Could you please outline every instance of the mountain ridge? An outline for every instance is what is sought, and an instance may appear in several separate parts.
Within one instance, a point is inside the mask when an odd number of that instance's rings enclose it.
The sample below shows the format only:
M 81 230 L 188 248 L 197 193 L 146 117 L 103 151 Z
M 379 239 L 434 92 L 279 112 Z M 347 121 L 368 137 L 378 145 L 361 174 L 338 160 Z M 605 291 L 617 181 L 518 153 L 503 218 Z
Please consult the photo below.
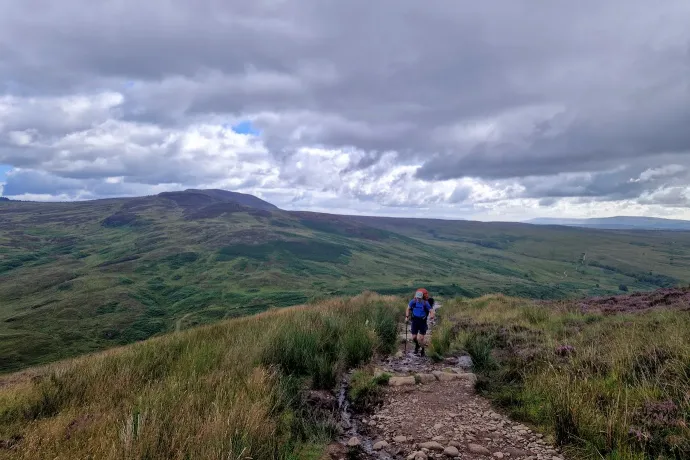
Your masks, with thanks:
M 141 197 L 71 202 L 3 202 L 0 206 L 0 332 L 0 373 L 142 339 L 166 332 L 334 296 L 354 295 L 367 290 L 382 294 L 409 295 L 420 285 L 439 296 L 476 297 L 490 293 L 542 299 L 552 299 L 642 291 L 690 282 L 690 232 L 612 232 L 595 229 L 543 226 L 521 223 L 341 215 L 276 209 L 266 202 L 217 191 L 181 191 Z
M 310 215 L 331 216 L 335 219 L 344 217 L 362 222 L 374 220 L 415 221 L 457 222 L 489 224 L 519 224 L 526 225 L 575 227 L 606 230 L 690 230 L 690 220 L 640 216 L 627 216 L 623 215 L 607 217 L 581 218 L 566 218 L 540 217 L 524 220 L 511 221 L 507 220 L 489 221 L 475 220 L 460 218 L 454 219 L 435 217 L 418 217 L 380 216 L 373 214 L 338 214 L 318 211 L 300 210 L 286 211 L 273 204 L 254 195 L 221 189 L 199 189 L 189 188 L 182 190 L 162 192 L 154 195 L 147 195 L 127 197 L 115 197 L 68 201 L 36 201 L 14 200 L 0 196 L 0 202 L 7 203 L 96 203 L 113 202 L 133 200 L 144 200 L 158 197 L 171 200 L 182 207 L 207 206 L 219 203 L 234 202 L 244 207 L 264 211 L 280 211 Z
M 673 230 L 690 230 L 690 221 L 686 220 L 653 217 L 635 216 L 612 216 L 614 217 L 592 218 L 537 218 L 524 221 L 527 223 L 537 225 L 557 225 L 608 229 Z

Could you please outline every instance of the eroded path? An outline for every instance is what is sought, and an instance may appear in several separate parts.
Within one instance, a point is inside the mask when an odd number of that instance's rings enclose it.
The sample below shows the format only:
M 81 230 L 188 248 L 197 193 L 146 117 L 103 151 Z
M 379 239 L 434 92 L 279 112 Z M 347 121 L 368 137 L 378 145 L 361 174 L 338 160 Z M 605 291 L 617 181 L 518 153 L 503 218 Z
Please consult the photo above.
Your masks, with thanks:
M 467 357 L 448 358 L 444 363 L 434 363 L 428 358 L 417 357 L 411 353 L 403 354 L 402 350 L 398 355 L 378 364 L 378 370 L 394 374 L 385 390 L 384 404 L 372 414 L 357 416 L 352 422 L 356 429 L 343 437 L 342 448 L 331 450 L 330 458 L 347 458 L 347 452 L 359 452 L 360 458 L 389 459 L 420 459 L 443 458 L 472 459 L 537 459 L 560 460 L 564 459 L 558 450 L 543 441 L 542 436 L 494 411 L 486 400 L 474 391 L 475 376 L 470 372 L 471 360 Z

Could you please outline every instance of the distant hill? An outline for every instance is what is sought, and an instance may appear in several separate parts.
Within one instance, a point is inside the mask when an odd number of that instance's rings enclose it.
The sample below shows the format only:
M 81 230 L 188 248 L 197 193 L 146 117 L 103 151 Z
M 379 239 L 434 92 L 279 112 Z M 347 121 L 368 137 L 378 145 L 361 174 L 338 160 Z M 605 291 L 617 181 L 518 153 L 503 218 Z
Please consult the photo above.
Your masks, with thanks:
M 195 194 L 202 195 L 219 201 L 230 202 L 234 202 L 247 207 L 255 209 L 271 211 L 277 211 L 280 209 L 272 204 L 256 197 L 252 195 L 229 191 L 216 189 L 199 190 L 195 189 L 188 189 L 183 192 L 161 193 L 159 196 L 163 197 L 182 194 L 187 196 Z
M 527 223 L 539 225 L 557 225 L 604 229 L 613 229 L 662 230 L 690 230 L 690 221 L 648 217 L 622 216 L 618 217 L 579 219 L 545 218 L 538 218 L 527 221 Z
M 544 299 L 613 294 L 667 287 L 690 282 L 690 232 L 615 232 L 583 228 L 450 220 L 351 216 L 282 210 L 254 196 L 219 190 L 187 190 L 150 196 L 71 202 L 3 202 L 0 208 L 0 372 L 145 339 L 154 335 L 326 297 L 357 294 L 365 290 L 388 294 L 412 295 L 415 288 L 423 285 L 438 297 L 475 297 L 489 293 Z
M 8 198 L 4 197 L 0 197 L 0 201 L 10 201 Z

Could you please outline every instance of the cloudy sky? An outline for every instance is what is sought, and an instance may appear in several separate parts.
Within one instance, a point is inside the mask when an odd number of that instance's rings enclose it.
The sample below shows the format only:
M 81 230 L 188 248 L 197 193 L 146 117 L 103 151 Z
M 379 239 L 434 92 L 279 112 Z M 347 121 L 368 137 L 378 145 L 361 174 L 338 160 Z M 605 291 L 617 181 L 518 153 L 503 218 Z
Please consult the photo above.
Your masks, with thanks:
M 690 218 L 690 2 L 684 0 L 535 1 L 367 0 L 123 0 L 104 2 L 81 0 L 0 1 L 0 182 L 3 195 L 20 199 L 69 200 L 149 194 L 167 190 L 210 187 L 253 193 L 283 208 L 366 214 L 517 220 L 540 216 L 592 217 L 624 214 Z

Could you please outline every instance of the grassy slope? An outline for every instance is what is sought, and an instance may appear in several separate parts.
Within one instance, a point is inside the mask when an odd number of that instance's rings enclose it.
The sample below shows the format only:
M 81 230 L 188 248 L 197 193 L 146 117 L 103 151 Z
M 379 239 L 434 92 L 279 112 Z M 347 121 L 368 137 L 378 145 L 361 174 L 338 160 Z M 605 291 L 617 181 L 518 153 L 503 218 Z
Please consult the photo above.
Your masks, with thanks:
M 3 458 L 22 459 L 51 458 L 146 459 L 302 459 L 315 458 L 334 433 L 336 421 L 330 413 L 311 410 L 305 398 L 309 389 L 332 388 L 344 370 L 367 362 L 376 353 L 388 353 L 394 348 L 397 335 L 395 317 L 403 313 L 399 298 L 364 295 L 355 298 L 330 300 L 319 305 L 279 310 L 171 334 L 144 342 L 0 379 L 0 448 Z
M 477 299 L 446 302 L 439 315 L 441 324 L 433 340 L 432 354 L 441 355 L 460 349 L 470 351 L 482 376 L 477 387 L 515 418 L 536 426 L 538 430 L 549 434 L 576 459 L 682 459 L 690 457 L 690 311 L 667 310 L 660 304 L 656 310 L 634 314 L 603 315 L 599 313 L 579 313 L 575 303 L 541 306 L 527 300 L 491 295 Z
M 530 297 L 548 298 L 617 292 L 621 283 L 634 290 L 690 280 L 690 233 L 636 232 L 606 232 L 569 228 L 552 228 L 513 224 L 489 224 L 473 222 L 350 217 L 277 211 L 245 212 L 214 198 L 197 194 L 178 194 L 171 198 L 153 197 L 73 203 L 0 203 L 0 371 L 7 371 L 147 338 L 160 333 L 303 302 L 324 296 L 356 294 L 367 288 L 382 293 L 407 293 L 422 284 L 437 294 L 475 296 L 491 292 Z M 586 252 L 588 266 L 576 266 L 581 253 Z

